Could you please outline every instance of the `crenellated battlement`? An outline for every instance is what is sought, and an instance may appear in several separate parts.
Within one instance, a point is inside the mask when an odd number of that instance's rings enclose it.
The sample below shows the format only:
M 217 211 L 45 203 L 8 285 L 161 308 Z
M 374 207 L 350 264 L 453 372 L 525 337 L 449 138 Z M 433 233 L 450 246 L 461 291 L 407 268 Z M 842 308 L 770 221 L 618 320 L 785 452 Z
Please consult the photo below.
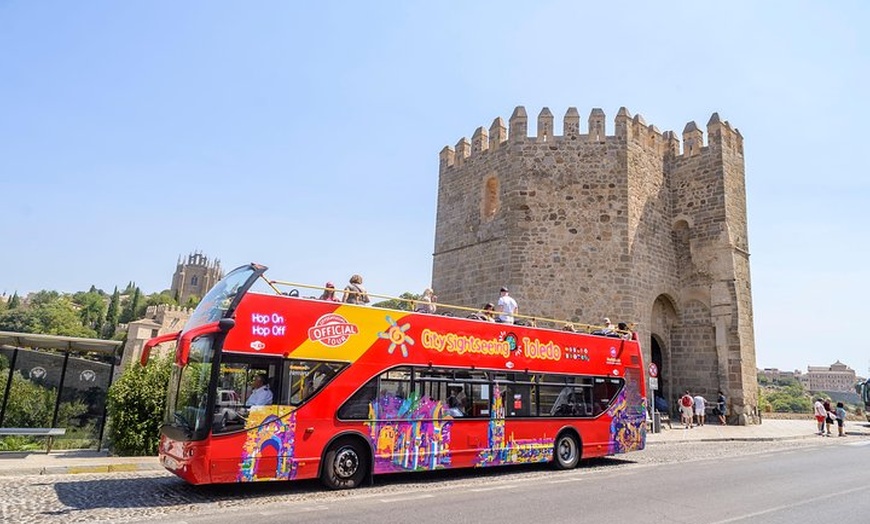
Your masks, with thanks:
M 555 119 L 549 108 L 543 107 L 536 118 L 537 128 L 533 136 L 529 134 L 526 107 L 516 106 L 506 125 L 501 117 L 495 118 L 488 130 L 482 126 L 475 130 L 470 141 L 464 136 L 452 147 L 448 145 L 442 149 L 439 156 L 441 169 L 461 166 L 471 159 L 491 153 L 499 149 L 515 145 L 532 144 L 546 144 L 557 147 L 562 144 L 604 144 L 612 141 L 637 144 L 665 158 L 692 157 L 707 149 L 728 149 L 743 155 L 743 136 L 726 121 L 720 120 L 718 113 L 713 113 L 707 124 L 707 143 L 704 142 L 704 133 L 694 121 L 687 122 L 682 133 L 682 142 L 673 131 L 662 132 L 655 126 L 647 123 L 640 113 L 632 116 L 624 106 L 620 108 L 614 120 L 614 134 L 607 135 L 606 116 L 601 108 L 593 108 L 590 112 L 584 132 L 580 122 L 580 114 L 576 107 L 569 107 L 562 120 L 562 134 L 556 134 Z
M 152 319 L 156 318 L 160 315 L 172 314 L 191 315 L 193 308 L 176 305 L 166 304 L 155 305 L 147 306 L 146 309 L 145 317 Z

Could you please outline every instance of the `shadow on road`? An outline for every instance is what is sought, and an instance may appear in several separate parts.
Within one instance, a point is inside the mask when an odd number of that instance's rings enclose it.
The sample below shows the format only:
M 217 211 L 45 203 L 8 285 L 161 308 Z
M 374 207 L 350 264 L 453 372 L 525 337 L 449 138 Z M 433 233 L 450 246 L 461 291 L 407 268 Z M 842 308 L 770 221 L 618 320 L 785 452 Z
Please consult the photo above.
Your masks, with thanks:
M 58 499 L 67 508 L 60 512 L 49 512 L 44 515 L 70 514 L 80 511 L 102 508 L 124 509 L 169 507 L 218 503 L 242 499 L 255 500 L 288 495 L 308 496 L 331 493 L 316 480 L 192 486 L 177 478 L 162 475 L 131 478 L 110 478 L 59 482 L 54 485 Z M 463 469 L 382 475 L 375 477 L 375 486 L 404 486 L 459 482 L 474 478 L 483 478 L 492 483 L 504 478 L 506 483 L 511 475 L 551 471 L 549 464 L 533 464 L 482 469 Z M 602 458 L 582 461 L 579 470 L 589 467 L 618 466 L 634 462 L 624 458 Z

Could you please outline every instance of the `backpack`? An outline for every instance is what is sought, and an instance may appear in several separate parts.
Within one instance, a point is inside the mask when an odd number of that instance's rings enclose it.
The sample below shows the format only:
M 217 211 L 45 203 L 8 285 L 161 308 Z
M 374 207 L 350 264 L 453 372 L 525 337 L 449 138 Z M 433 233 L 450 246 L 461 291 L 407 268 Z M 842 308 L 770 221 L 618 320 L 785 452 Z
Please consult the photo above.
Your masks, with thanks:
M 692 407 L 693 405 L 693 401 L 691 397 L 687 395 L 684 395 L 681 399 L 681 405 L 685 407 Z

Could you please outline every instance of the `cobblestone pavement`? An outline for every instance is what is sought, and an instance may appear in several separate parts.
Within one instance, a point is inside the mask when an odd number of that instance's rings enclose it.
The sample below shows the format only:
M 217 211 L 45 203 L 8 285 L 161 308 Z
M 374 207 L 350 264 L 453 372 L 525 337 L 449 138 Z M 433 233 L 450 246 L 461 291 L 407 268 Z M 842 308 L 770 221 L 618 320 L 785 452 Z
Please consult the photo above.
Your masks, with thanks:
M 456 489 L 458 483 L 464 486 L 526 480 L 563 474 L 544 465 L 533 466 L 396 475 L 378 477 L 373 487 L 349 491 L 327 491 L 316 481 L 238 485 L 190 486 L 171 474 L 158 471 L 102 474 L 56 475 L 37 475 L 0 478 L 0 522 L 18 523 L 87 522 L 140 522 L 155 519 L 183 519 L 223 511 L 239 511 L 252 506 L 259 508 L 276 504 L 311 504 L 324 503 L 344 497 L 375 496 L 431 490 Z M 859 437 L 852 439 L 810 439 L 758 442 L 690 442 L 648 446 L 646 450 L 612 458 L 584 461 L 581 470 L 590 474 L 636 468 L 641 475 L 645 467 L 664 463 L 694 461 L 823 446 L 870 444 L 870 437 Z

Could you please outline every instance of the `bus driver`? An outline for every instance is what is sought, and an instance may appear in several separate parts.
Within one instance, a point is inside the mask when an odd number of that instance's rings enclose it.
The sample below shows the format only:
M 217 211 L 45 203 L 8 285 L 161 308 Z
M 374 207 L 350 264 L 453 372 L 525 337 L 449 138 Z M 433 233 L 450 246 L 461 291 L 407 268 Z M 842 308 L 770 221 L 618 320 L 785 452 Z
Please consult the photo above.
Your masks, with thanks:
M 252 391 L 246 403 L 247 406 L 267 405 L 272 404 L 273 395 L 268 385 L 268 376 L 264 373 L 257 373 L 252 380 Z

